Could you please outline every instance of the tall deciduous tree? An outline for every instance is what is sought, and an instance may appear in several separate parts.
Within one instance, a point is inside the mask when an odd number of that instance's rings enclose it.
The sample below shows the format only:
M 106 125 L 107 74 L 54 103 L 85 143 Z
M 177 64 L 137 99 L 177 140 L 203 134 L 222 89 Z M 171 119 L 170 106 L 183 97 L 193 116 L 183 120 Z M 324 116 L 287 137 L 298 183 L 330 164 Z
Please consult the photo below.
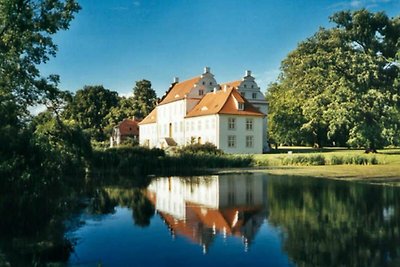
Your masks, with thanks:
M 157 97 L 155 91 L 151 87 L 151 82 L 147 80 L 139 80 L 141 81 L 137 81 L 135 86 L 133 89 L 133 108 L 135 112 L 135 117 L 139 118 L 143 118 L 149 114 L 154 108 L 157 102 Z
M 69 25 L 75 14 L 80 8 L 77 2 L 73 0 L 0 0 L 0 217 L 5 219 L 1 222 L 1 229 L 7 229 L 7 233 L 0 234 L 31 234 L 38 236 L 41 229 L 50 229 L 55 225 L 55 215 L 59 216 L 66 202 L 61 200 L 68 187 L 78 183 L 76 177 L 84 171 L 84 163 L 82 158 L 86 152 L 90 154 L 90 147 L 87 142 L 79 127 L 72 123 L 60 124 L 60 118 L 52 117 L 59 111 L 58 107 L 65 95 L 56 88 L 59 79 L 57 75 L 42 77 L 37 65 L 45 63 L 56 54 L 57 48 L 51 37 L 59 31 L 68 29 Z M 52 113 L 44 114 L 28 124 L 27 120 L 29 114 L 28 107 L 37 104 L 45 104 L 52 107 Z M 70 174 L 71 179 L 62 179 L 67 170 Z M 87 151 L 83 152 L 84 145 Z M 19 211 L 10 213 L 10 210 Z
M 65 111 L 65 117 L 75 119 L 83 129 L 88 131 L 93 138 L 98 141 L 102 141 L 106 139 L 104 130 L 108 123 L 105 116 L 110 112 L 110 109 L 118 105 L 118 97 L 117 93 L 104 88 L 103 86 L 86 86 L 82 89 L 77 91 L 72 101 Z
M 52 40 L 51 36 L 60 30 L 64 30 L 68 29 L 70 22 L 73 18 L 75 13 L 80 9 L 79 5 L 73 0 L 44 0 L 40 1 L 24 0 L 1 0 L 0 5 L 0 97 L 2 107 L 17 105 L 20 115 L 27 114 L 27 106 L 39 103 L 50 94 L 53 94 L 54 86 L 45 86 L 49 84 L 57 84 L 59 79 L 57 75 L 51 75 L 46 78 L 41 77 L 37 66 L 48 61 L 50 56 L 54 56 L 57 50 L 57 47 Z
M 373 13 L 363 9 L 355 12 L 345 11 L 334 14 L 330 19 L 338 26 L 332 29 L 321 29 L 313 36 L 300 44 L 282 63 L 282 72 L 278 83 L 272 86 L 267 94 L 271 106 L 270 121 L 270 129 L 275 132 L 275 138 L 282 143 L 289 138 L 300 138 L 299 143 L 347 145 L 374 149 L 390 144 L 398 144 L 400 136 L 400 91 L 399 79 L 400 69 L 386 60 L 395 58 L 400 48 L 400 18 L 389 19 L 383 12 Z M 293 123 L 287 123 L 287 119 L 294 119 Z

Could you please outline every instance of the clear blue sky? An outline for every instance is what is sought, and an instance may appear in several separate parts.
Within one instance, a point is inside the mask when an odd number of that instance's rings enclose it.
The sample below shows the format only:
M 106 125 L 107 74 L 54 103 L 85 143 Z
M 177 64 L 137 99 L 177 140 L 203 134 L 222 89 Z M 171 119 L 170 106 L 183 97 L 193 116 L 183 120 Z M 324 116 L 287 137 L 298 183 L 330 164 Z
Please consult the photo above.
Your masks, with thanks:
M 299 42 L 312 35 L 321 27 L 330 27 L 329 18 L 334 12 L 345 9 L 356 9 L 364 7 L 372 11 L 384 11 L 390 16 L 400 15 L 400 0 L 352 0 L 348 1 L 308 0 L 283 0 L 279 1 L 261 0 L 133 0 L 107 1 L 80 0 L 82 10 L 77 14 L 68 31 L 58 33 L 54 38 L 59 48 L 57 56 L 41 67 L 43 74 L 55 73 L 61 75 L 61 89 L 76 91 L 86 85 L 102 85 L 121 94 L 131 93 L 136 80 L 146 79 L 150 80 L 158 96 L 162 95 L 172 81 L 175 75 L 184 80 L 201 74 L 204 66 L 209 66 L 219 83 L 240 79 L 247 68 L 252 71 L 264 93 L 267 84 L 278 77 L 280 63 L 287 54 L 295 48 Z

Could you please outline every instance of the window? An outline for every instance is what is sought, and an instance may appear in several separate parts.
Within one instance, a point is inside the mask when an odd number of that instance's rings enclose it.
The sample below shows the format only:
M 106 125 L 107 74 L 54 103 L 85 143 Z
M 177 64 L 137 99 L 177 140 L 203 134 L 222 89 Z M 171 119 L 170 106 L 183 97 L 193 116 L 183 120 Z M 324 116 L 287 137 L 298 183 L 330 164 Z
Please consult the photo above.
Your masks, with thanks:
M 204 82 L 203 80 L 202 85 L 205 85 L 205 81 Z
M 253 136 L 246 136 L 246 147 L 251 148 L 249 147 L 253 147 L 253 142 L 254 144 L 253 140 Z
M 255 99 L 257 98 L 257 93 L 252 93 L 252 98 Z
M 254 85 L 251 85 L 251 88 L 254 88 Z
M 247 88 L 247 86 L 248 85 L 244 84 L 244 88 Z
M 192 120 L 191 125 L 191 131 L 194 131 L 194 122 Z
M 246 119 L 246 130 L 253 130 L 253 119 Z
M 180 132 L 183 132 L 184 130 L 184 125 L 182 120 L 180 123 Z
M 200 89 L 199 92 L 199 96 L 205 95 L 204 94 L 204 90 Z
M 238 103 L 238 110 L 244 110 L 244 103 Z
M 209 121 L 208 118 L 205 122 L 205 129 L 209 129 Z
M 244 97 L 246 97 L 245 94 L 246 96 L 245 92 L 243 92 L 240 94 Z
M 228 118 L 228 129 L 230 130 L 234 130 L 235 128 L 235 118 Z
M 202 127 L 202 124 L 200 120 L 198 122 L 198 130 L 200 131 Z
M 228 147 L 229 147 L 231 148 L 236 146 L 236 136 L 230 135 L 228 137 Z
M 210 82 L 209 85 L 212 85 L 212 82 Z

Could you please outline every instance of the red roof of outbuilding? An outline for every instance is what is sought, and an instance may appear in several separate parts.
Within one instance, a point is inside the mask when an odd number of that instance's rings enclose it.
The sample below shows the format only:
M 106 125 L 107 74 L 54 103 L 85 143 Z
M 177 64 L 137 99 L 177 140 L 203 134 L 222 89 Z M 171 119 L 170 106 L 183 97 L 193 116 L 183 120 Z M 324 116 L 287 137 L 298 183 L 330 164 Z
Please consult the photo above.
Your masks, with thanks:
M 138 123 L 141 121 L 134 119 L 136 120 L 127 119 L 125 119 L 119 123 L 117 127 L 119 128 L 120 134 L 124 136 L 124 135 L 128 136 L 130 135 L 134 136 L 138 136 L 139 134 L 139 130 Z

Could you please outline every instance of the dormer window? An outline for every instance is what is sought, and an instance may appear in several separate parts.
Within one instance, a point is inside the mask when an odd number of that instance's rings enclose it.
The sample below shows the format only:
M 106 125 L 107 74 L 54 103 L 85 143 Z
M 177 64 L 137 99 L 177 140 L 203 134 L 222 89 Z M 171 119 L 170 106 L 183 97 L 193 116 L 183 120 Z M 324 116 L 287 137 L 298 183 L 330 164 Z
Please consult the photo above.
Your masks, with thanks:
M 252 93 L 252 98 L 255 99 L 257 98 L 257 93 Z
M 201 96 L 204 95 L 204 90 L 200 89 L 198 92 L 200 97 Z
M 202 85 L 205 85 L 205 82 L 203 80 Z
M 247 88 L 247 86 L 248 85 L 244 84 L 244 88 Z
M 244 103 L 238 103 L 238 110 L 244 110 Z

